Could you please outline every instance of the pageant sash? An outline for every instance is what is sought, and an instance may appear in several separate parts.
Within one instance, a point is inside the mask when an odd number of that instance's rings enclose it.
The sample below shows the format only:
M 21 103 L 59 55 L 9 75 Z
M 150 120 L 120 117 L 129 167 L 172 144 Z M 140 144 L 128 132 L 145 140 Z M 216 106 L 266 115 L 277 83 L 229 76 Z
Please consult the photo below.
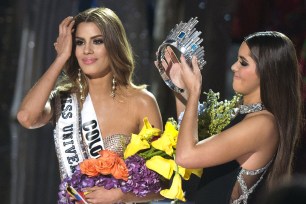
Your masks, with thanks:
M 94 158 L 95 158 L 99 157 L 99 151 L 103 149 L 104 149 L 104 147 L 100 129 L 99 125 L 94 108 L 92 102 L 90 95 L 88 94 L 84 102 L 82 112 L 81 111 L 82 119 L 82 131 L 84 139 L 89 155 L 89 157 Z
M 75 94 L 58 94 L 55 101 L 56 113 L 57 122 L 54 131 L 54 137 L 56 150 L 59 163 L 61 179 L 65 179 L 68 175 L 70 177 L 75 170 L 76 166 L 82 161 L 88 157 L 88 153 L 83 142 L 83 139 L 81 135 L 80 124 L 80 113 L 77 98 Z
M 87 96 L 83 105 L 83 108 L 81 112 L 80 111 L 77 98 L 75 94 L 60 94 L 55 101 L 56 113 L 56 118 L 58 118 L 54 132 L 54 137 L 57 155 L 59 161 L 60 173 L 62 180 L 68 176 L 70 177 L 75 170 L 76 166 L 85 159 L 90 158 L 96 158 L 100 156 L 98 152 L 104 148 L 101 133 L 98 122 L 91 99 L 89 93 Z

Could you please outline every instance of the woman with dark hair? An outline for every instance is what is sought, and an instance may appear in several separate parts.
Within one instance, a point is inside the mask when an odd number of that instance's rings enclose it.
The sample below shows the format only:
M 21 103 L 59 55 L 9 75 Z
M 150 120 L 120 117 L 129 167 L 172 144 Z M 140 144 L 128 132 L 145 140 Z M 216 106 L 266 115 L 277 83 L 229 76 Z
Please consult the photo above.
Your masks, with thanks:
M 300 133 L 302 121 L 301 81 L 296 53 L 294 46 L 290 39 L 283 34 L 278 32 L 269 31 L 255 33 L 245 38 L 240 47 L 237 60 L 232 66 L 233 76 L 233 90 L 242 95 L 242 99 L 238 114 L 223 131 L 204 140 L 198 142 L 198 106 L 201 89 L 202 78 L 196 58 L 192 58 L 192 68 L 186 62 L 185 58 L 181 55 L 181 64 L 172 65 L 172 78 L 178 86 L 186 90 L 183 95 L 187 102 L 180 101 L 181 97 L 177 97 L 177 110 L 179 115 L 184 110 L 183 118 L 180 127 L 176 152 L 176 162 L 186 168 L 204 168 L 203 173 L 195 198 L 196 203 L 218 204 L 223 203 L 250 203 L 256 200 L 256 193 L 264 189 L 268 190 L 276 186 L 285 178 L 290 178 L 295 149 Z
M 146 116 L 153 126 L 162 130 L 162 121 L 158 105 L 153 95 L 147 91 L 145 86 L 136 86 L 132 81 L 132 76 L 134 69 L 134 60 L 131 48 L 128 42 L 125 30 L 118 16 L 111 10 L 107 8 L 92 8 L 78 14 L 74 17 L 66 17 L 59 26 L 59 36 L 54 44 L 57 55 L 54 61 L 45 73 L 27 94 L 22 102 L 17 117 L 20 123 L 27 128 L 38 128 L 50 122 L 54 123 L 54 137 L 60 169 L 61 180 L 71 176 L 78 164 L 85 159 L 99 157 L 99 151 L 103 149 L 112 150 L 122 156 L 124 150 L 130 139 L 132 133 L 138 133 L 143 125 L 143 120 Z M 85 196 L 89 203 L 111 203 L 126 202 L 156 198 L 161 195 L 150 195 L 144 198 L 138 198 L 130 193 L 123 194 L 120 189 L 107 190 L 102 187 L 95 187 L 90 189 L 90 193 Z

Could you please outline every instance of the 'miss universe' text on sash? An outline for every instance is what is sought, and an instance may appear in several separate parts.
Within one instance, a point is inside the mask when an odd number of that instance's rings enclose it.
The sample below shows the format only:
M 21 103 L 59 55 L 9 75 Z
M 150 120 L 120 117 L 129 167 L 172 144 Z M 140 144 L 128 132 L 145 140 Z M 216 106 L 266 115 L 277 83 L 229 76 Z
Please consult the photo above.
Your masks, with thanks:
M 62 178 L 69 176 L 75 171 L 75 167 L 82 161 L 88 157 L 85 150 L 84 152 L 84 147 L 80 133 L 79 125 L 80 121 L 79 114 L 80 116 L 76 95 L 74 94 L 61 94 L 59 100 L 56 101 L 56 107 L 60 107 L 60 114 L 56 125 L 54 137 L 55 141 L 56 149 L 60 167 L 60 172 Z

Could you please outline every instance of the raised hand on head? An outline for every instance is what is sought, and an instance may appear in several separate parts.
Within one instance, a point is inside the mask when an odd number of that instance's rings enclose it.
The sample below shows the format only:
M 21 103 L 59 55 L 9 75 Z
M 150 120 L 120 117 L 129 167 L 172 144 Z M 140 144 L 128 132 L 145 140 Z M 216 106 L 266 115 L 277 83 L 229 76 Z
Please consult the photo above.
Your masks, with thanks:
M 74 22 L 73 17 L 69 16 L 62 21 L 59 26 L 59 34 L 55 43 L 54 44 L 55 49 L 57 53 L 57 57 L 64 57 L 68 59 L 71 55 L 72 47 L 72 35 Z

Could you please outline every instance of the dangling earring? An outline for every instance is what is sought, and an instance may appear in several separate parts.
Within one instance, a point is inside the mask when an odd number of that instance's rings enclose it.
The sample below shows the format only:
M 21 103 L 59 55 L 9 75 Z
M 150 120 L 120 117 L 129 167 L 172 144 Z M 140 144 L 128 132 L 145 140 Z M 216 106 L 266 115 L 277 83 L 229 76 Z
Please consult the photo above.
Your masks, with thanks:
M 116 84 L 116 80 L 114 76 L 113 77 L 112 82 L 112 86 L 111 97 L 114 98 L 115 96 Z
M 82 102 L 86 99 L 85 98 L 83 92 L 83 86 L 81 82 L 81 70 L 79 67 L 78 72 L 78 80 L 79 86 L 80 98 Z

